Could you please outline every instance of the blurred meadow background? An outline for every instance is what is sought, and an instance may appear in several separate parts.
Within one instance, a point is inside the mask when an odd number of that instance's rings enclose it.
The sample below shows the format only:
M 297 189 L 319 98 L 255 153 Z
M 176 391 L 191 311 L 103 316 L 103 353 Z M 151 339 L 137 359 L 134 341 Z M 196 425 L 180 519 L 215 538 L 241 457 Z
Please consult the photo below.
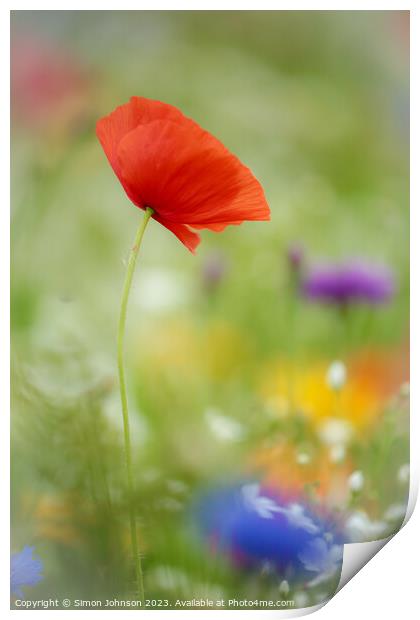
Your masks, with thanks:
M 374 540 L 395 531 L 403 521 L 408 492 L 408 388 L 409 28 L 407 12 L 294 12 L 14 11 L 11 18 L 12 158 L 12 553 L 32 545 L 43 564 L 43 580 L 25 594 L 34 598 L 129 599 L 133 594 L 120 407 L 116 363 L 116 329 L 126 260 L 141 213 L 127 199 L 95 137 L 95 121 L 136 94 L 173 104 L 214 134 L 251 169 L 263 186 L 272 212 L 272 222 L 246 223 L 217 234 L 205 231 L 195 257 L 155 221 L 149 226 L 139 258 L 128 313 L 126 361 L 135 464 L 136 503 L 147 598 L 172 602 L 177 599 L 293 599 L 296 608 L 314 604 L 333 594 L 340 570 L 316 582 L 317 570 L 306 560 L 311 579 L 260 550 L 259 537 L 266 524 L 247 524 L 247 540 L 256 540 L 253 549 L 233 548 L 214 544 L 217 522 L 207 531 L 197 503 L 207 492 L 249 482 L 252 493 L 256 483 L 334 520 L 342 541 Z M 356 261 L 385 267 L 394 286 L 384 303 L 326 303 L 304 294 L 302 286 L 315 265 L 352 264 Z M 214 520 L 223 519 L 224 502 Z

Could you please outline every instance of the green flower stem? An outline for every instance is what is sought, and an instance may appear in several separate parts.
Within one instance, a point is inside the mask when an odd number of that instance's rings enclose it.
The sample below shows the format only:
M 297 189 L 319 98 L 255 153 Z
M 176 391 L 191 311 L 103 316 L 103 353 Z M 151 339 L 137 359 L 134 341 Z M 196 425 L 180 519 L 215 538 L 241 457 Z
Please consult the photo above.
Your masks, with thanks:
M 135 568 L 137 590 L 141 601 L 144 602 L 144 591 L 142 567 L 137 535 L 136 518 L 136 513 L 134 503 L 134 488 L 132 458 L 130 434 L 130 428 L 126 387 L 125 373 L 123 360 L 125 328 L 126 322 L 127 306 L 133 275 L 140 246 L 147 224 L 153 213 L 152 209 L 147 207 L 143 218 L 137 231 L 133 246 L 131 249 L 125 279 L 121 302 L 120 314 L 118 330 L 118 356 L 117 354 L 118 364 L 119 382 L 122 410 L 124 433 L 125 456 L 126 461 L 127 486 L 129 501 L 129 507 L 131 538 L 132 551 Z

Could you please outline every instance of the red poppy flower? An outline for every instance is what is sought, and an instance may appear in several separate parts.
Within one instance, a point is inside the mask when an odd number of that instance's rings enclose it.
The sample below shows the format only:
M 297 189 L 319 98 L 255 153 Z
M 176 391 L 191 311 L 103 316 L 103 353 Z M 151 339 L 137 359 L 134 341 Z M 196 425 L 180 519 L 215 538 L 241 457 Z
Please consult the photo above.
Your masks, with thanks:
M 193 229 L 208 229 L 219 232 L 229 225 L 237 225 L 246 220 L 270 220 L 270 212 L 261 186 L 249 169 L 245 166 L 214 137 L 171 105 L 139 97 L 132 97 L 128 103 L 117 108 L 109 115 L 99 120 L 97 124 L 97 135 L 112 167 L 131 201 L 140 208 L 151 207 L 154 211 L 153 218 L 171 231 L 193 252 L 201 240 Z

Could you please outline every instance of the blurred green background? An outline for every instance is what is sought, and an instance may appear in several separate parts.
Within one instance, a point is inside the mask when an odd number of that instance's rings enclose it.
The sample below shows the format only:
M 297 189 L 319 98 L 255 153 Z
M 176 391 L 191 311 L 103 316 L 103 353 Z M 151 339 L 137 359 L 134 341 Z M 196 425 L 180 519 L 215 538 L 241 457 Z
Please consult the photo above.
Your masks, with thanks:
M 146 557 L 146 587 L 155 597 L 182 590 L 182 578 L 167 586 L 160 567 L 171 565 L 187 574 L 188 592 L 246 590 L 239 576 L 184 541 L 183 514 L 193 491 L 216 477 L 240 475 L 268 440 L 276 442 L 279 432 L 295 443 L 321 450 L 311 419 L 299 430 L 300 416 L 277 417 L 266 398 L 265 383 L 277 362 L 292 359 L 299 369 L 330 362 L 344 352 L 349 358 L 367 350 L 405 367 L 391 375 L 406 378 L 406 343 L 408 335 L 409 67 L 408 12 L 302 12 L 16 11 L 12 13 L 12 460 L 12 546 L 34 543 L 44 561 L 46 578 L 36 592 L 73 597 L 127 596 L 130 573 L 119 398 L 115 359 L 116 328 L 125 265 L 140 214 L 127 198 L 107 162 L 94 133 L 96 120 L 136 94 L 173 104 L 214 134 L 251 169 L 263 185 L 272 213 L 272 222 L 246 223 L 217 235 L 205 231 L 195 258 L 168 231 L 153 221 L 145 236 L 129 307 L 127 352 L 130 410 L 134 433 L 141 543 Z M 388 265 L 396 275 L 397 292 L 391 304 L 379 310 L 355 309 L 344 343 L 339 322 L 331 309 L 300 303 L 291 291 L 286 252 L 294 242 L 303 246 L 307 263 L 359 257 Z M 383 485 L 385 466 L 395 472 L 408 458 L 406 405 L 384 405 L 383 411 L 353 445 L 350 469 L 363 466 L 372 484 L 361 504 L 375 518 L 401 491 Z

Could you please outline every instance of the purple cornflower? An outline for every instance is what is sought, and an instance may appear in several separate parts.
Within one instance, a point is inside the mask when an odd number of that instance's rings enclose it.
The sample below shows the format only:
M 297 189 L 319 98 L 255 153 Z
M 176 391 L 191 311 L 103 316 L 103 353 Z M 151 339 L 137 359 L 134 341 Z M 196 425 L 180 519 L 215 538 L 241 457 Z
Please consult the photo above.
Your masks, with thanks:
M 11 554 L 11 567 L 10 580 L 11 594 L 20 598 L 25 598 L 21 589 L 23 586 L 33 586 L 40 582 L 43 578 L 42 574 L 43 566 L 41 560 L 36 556 L 32 556 L 34 547 L 25 546 L 20 553 Z
M 379 304 L 387 302 L 393 296 L 395 287 L 393 274 L 385 266 L 371 265 L 362 262 L 354 261 L 341 264 L 321 266 L 312 269 L 305 278 L 302 284 L 302 293 L 308 300 L 341 305 L 344 306 L 350 303 L 362 303 Z

